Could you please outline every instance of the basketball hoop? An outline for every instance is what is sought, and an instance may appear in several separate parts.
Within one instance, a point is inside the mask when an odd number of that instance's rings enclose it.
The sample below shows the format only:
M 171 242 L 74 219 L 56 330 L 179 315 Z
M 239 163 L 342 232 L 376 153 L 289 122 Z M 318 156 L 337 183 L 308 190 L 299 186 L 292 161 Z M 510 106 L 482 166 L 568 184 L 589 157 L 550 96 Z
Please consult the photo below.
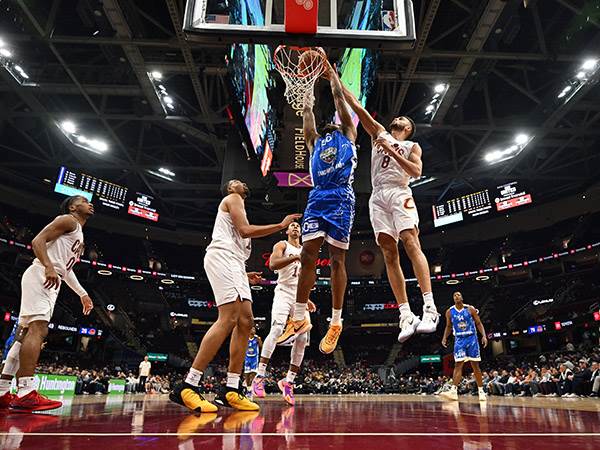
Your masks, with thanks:
M 303 47 L 279 45 L 275 51 L 274 56 L 275 67 L 281 75 L 286 84 L 285 96 L 288 102 L 294 109 L 299 110 L 304 108 L 305 99 L 310 99 L 313 95 L 315 81 L 323 74 L 325 66 L 324 63 L 326 56 L 322 48 L 318 47 Z

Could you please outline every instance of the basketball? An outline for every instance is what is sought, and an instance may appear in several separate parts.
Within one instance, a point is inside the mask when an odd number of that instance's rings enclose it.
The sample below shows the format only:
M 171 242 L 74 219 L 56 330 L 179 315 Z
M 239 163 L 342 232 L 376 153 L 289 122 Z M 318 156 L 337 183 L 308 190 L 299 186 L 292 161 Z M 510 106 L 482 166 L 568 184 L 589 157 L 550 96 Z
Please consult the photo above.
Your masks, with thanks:
M 303 76 L 306 76 L 313 72 L 319 64 L 321 64 L 323 59 L 323 55 L 319 51 L 315 50 L 307 50 L 299 56 L 298 73 Z

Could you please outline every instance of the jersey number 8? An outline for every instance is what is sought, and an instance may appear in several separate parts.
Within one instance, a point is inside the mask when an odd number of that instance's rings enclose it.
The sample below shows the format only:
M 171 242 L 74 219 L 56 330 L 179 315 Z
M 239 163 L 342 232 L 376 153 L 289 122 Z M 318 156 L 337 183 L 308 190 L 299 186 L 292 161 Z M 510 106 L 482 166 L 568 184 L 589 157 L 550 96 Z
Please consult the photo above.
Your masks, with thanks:
M 389 155 L 385 155 L 383 158 L 381 166 L 381 168 L 387 168 L 389 165 L 390 161 L 390 157 Z

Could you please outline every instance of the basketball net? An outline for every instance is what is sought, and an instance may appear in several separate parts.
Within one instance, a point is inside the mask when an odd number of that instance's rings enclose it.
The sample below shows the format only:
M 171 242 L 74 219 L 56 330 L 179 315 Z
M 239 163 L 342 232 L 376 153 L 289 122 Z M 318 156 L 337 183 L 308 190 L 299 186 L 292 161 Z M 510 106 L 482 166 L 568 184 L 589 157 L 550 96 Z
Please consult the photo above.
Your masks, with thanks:
M 319 47 L 301 47 L 280 45 L 275 51 L 274 56 L 275 67 L 281 75 L 284 80 L 286 85 L 285 94 L 286 99 L 293 109 L 300 110 L 304 108 L 305 103 L 312 105 L 314 101 L 314 86 L 316 81 L 323 73 L 325 67 L 323 63 L 326 57 L 324 51 Z M 309 51 L 314 52 L 303 59 L 302 55 Z

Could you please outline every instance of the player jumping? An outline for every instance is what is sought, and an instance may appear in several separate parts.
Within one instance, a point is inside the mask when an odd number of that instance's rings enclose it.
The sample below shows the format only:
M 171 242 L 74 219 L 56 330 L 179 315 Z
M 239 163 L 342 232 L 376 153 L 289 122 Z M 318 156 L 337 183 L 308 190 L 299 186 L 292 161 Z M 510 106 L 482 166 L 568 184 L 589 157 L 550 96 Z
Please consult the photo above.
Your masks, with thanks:
M 410 140 L 414 135 L 416 127 L 413 121 L 405 116 L 396 117 L 391 123 L 389 132 L 369 114 L 352 93 L 344 86 L 344 95 L 347 102 L 357 115 L 365 130 L 371 136 L 372 144 L 371 177 L 373 190 L 369 203 L 370 217 L 376 240 L 384 257 L 388 278 L 399 307 L 400 317 L 400 332 L 398 338 L 399 342 L 404 342 L 416 332 L 423 333 L 431 333 L 435 331 L 439 322 L 439 315 L 434 303 L 428 262 L 420 246 L 418 225 L 419 221 L 418 214 L 409 184 L 410 178 L 420 178 L 422 171 L 422 150 L 419 144 Z M 424 302 L 422 320 L 412 312 L 409 306 L 405 280 L 400 263 L 398 245 L 399 238 L 412 263 L 413 269 L 421 290 Z
M 252 392 L 258 398 L 265 398 L 264 381 L 268 364 L 276 346 L 278 337 L 282 335 L 289 317 L 293 317 L 300 264 L 301 245 L 300 240 L 300 225 L 295 222 L 289 225 L 286 233 L 288 237 L 287 241 L 281 241 L 275 244 L 269 262 L 269 268 L 277 272 L 278 278 L 274 296 L 271 317 L 271 328 L 262 348 L 258 373 L 252 385 Z M 283 395 L 284 400 L 291 405 L 295 403 L 293 390 L 296 376 L 300 369 L 308 339 L 308 331 L 296 337 L 292 345 L 289 369 L 286 378 L 279 380 L 278 385 Z M 308 304 L 308 311 L 312 312 L 317 308 L 309 299 Z M 306 317 L 311 320 L 307 312 Z
M 7 355 L 0 382 L 0 408 L 8 408 L 21 411 L 45 411 L 62 407 L 62 402 L 49 399 L 35 391 L 34 373 L 44 341 L 48 333 L 48 325 L 52 316 L 62 281 L 66 283 L 80 298 L 83 306 L 83 314 L 88 315 L 93 308 L 92 300 L 77 279 L 72 269 L 81 256 L 84 246 L 82 227 L 94 213 L 93 205 L 83 196 L 73 196 L 66 199 L 61 205 L 61 214 L 45 227 L 32 241 L 32 248 L 36 258 L 22 276 L 21 306 L 18 320 L 19 326 L 15 334 L 15 340 Z M 18 391 L 16 396 L 10 394 L 11 379 L 16 375 L 18 379 Z
M 349 245 L 351 230 L 354 218 L 355 196 L 352 186 L 357 160 L 355 141 L 357 133 L 344 97 L 340 80 L 336 72 L 327 61 L 323 61 L 327 68 L 323 77 L 329 79 L 337 112 L 341 120 L 341 124 L 327 124 L 318 134 L 312 108 L 314 100 L 313 93 L 309 92 L 305 99 L 303 113 L 303 124 L 305 141 L 310 151 L 310 170 L 314 187 L 310 192 L 302 226 L 302 239 L 301 264 L 293 318 L 277 342 L 286 342 L 292 334 L 299 336 L 311 328 L 310 322 L 305 316 L 309 294 L 315 283 L 316 277 L 316 261 L 321 247 L 324 241 L 328 242 L 331 262 L 332 317 L 328 331 L 320 343 L 319 348 L 323 353 L 328 354 L 334 351 L 342 330 L 342 310 L 347 281 L 345 258 Z
M 215 400 L 217 404 L 247 411 L 258 411 L 259 406 L 247 398 L 239 389 L 240 381 L 248 339 L 253 326 L 252 299 L 249 283 L 256 284 L 260 279 L 260 274 L 255 272 L 246 273 L 245 263 L 251 252 L 251 238 L 265 237 L 287 228 L 290 223 L 302 216 L 298 214 L 288 215 L 279 224 L 261 225 L 251 225 L 248 221 L 244 204 L 249 192 L 247 185 L 239 180 L 231 180 L 224 185 L 224 198 L 219 205 L 211 240 L 204 259 L 204 268 L 213 291 L 218 310 L 218 318 L 204 336 L 194 361 L 183 383 L 176 385 L 169 399 L 196 412 L 217 412 L 217 407 L 205 400 L 200 391 L 200 384 L 204 371 L 212 360 L 227 337 L 231 335 L 229 348 L 230 357 L 225 391 L 219 394 Z
M 478 388 L 479 401 L 486 401 L 487 399 L 483 387 L 482 374 L 479 366 L 480 356 L 480 349 L 477 337 L 477 330 L 481 333 L 482 337 L 481 341 L 485 349 L 487 345 L 487 339 L 484 327 L 479 317 L 476 309 L 472 306 L 464 304 L 461 292 L 454 292 L 453 299 L 455 304 L 446 311 L 446 325 L 442 341 L 442 346 L 447 347 L 447 340 L 452 330 L 455 339 L 454 350 L 455 367 L 453 374 L 453 385 L 451 389 L 439 395 L 449 400 L 458 400 L 458 386 L 462 378 L 462 372 L 463 366 L 466 361 L 470 361 L 475 377 Z

